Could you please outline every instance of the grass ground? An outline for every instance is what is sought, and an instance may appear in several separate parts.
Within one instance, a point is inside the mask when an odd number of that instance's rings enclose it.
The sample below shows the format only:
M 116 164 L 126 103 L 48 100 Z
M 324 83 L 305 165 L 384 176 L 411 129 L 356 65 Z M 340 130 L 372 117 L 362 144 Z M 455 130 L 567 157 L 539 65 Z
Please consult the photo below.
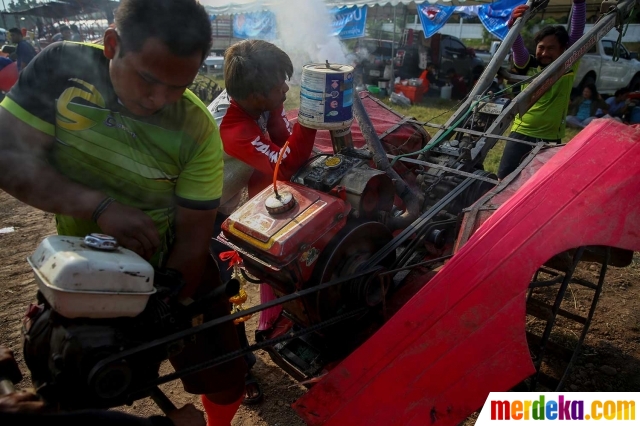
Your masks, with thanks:
M 419 121 L 440 124 L 444 124 L 457 109 L 457 105 L 455 101 L 440 99 L 426 96 L 420 104 L 404 107 L 389 103 L 389 97 L 381 97 L 380 99 L 399 113 L 403 115 L 412 117 Z M 485 170 L 496 173 L 504 147 L 504 141 L 499 141 L 496 145 L 489 153 L 484 163 Z M 300 90 L 299 86 L 291 86 L 285 102 L 285 110 L 295 109 L 299 108 L 299 98 Z M 565 138 L 563 138 L 563 142 L 567 142 L 578 133 L 575 129 L 567 129 Z M 427 127 L 426 130 L 432 135 L 436 133 L 435 129 Z M 215 81 L 223 87 L 225 83 L 221 80 Z

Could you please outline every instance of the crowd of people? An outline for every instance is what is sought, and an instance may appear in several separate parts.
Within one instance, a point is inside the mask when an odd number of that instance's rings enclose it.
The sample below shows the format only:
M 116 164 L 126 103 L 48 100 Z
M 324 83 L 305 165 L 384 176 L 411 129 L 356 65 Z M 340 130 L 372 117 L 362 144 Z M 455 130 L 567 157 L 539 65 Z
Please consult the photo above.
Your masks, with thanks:
M 629 97 L 630 89 L 626 88 L 622 88 L 617 90 L 614 95 L 604 100 L 593 83 L 584 86 L 581 96 L 577 96 L 570 102 L 566 122 L 568 127 L 580 129 L 584 128 L 596 118 L 607 118 L 626 123 L 630 123 L 630 101 Z
M 8 30 L 9 40 L 14 47 L 13 51 L 10 50 L 0 55 L 0 101 L 5 97 L 3 92 L 7 92 L 15 83 L 18 77 L 18 73 L 26 67 L 41 50 L 40 42 L 25 28 L 19 28 L 15 27 Z M 51 25 L 50 29 L 51 33 L 46 39 L 46 44 L 62 41 L 74 41 L 79 42 L 83 41 L 83 37 L 77 25 L 73 24 L 69 26 L 63 25 L 55 28 Z

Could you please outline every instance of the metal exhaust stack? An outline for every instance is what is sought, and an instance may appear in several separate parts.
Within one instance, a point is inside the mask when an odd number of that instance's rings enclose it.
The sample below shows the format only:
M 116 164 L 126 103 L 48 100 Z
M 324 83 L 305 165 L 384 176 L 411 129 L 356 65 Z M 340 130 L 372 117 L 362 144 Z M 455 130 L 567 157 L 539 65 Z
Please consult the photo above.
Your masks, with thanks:
M 353 150 L 354 148 L 351 131 L 350 127 L 338 130 L 331 130 L 330 133 L 334 155 L 346 150 Z
M 388 225 L 392 230 L 404 228 L 411 224 L 420 215 L 420 208 L 423 201 L 423 197 L 412 189 L 392 167 L 387 157 L 386 153 L 370 119 L 367 114 L 358 93 L 356 93 L 353 100 L 353 112 L 368 147 L 374 155 L 374 161 L 378 169 L 385 172 L 393 180 L 396 192 L 405 205 L 406 210 L 401 216 L 388 219 Z

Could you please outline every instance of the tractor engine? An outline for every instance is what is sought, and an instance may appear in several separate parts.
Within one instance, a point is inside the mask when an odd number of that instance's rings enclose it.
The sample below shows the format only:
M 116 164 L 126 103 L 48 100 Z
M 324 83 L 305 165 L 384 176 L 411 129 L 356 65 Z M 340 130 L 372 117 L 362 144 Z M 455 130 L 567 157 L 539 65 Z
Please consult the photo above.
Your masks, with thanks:
M 273 287 L 277 296 L 286 295 L 339 277 L 356 273 L 360 265 L 392 239 L 391 233 L 382 223 L 375 221 L 380 211 L 391 211 L 394 199 L 394 190 L 391 180 L 385 173 L 368 167 L 366 160 L 355 155 L 341 154 L 324 154 L 316 157 L 292 178 L 293 182 L 277 182 L 277 195 L 273 187 L 268 187 L 231 215 L 223 224 L 223 242 L 241 253 L 246 271 Z M 305 327 L 333 317 L 346 308 L 365 305 L 374 306 L 382 301 L 384 290 L 380 288 L 379 281 L 374 277 L 360 282 L 337 285 L 316 294 L 283 304 L 286 315 L 298 324 Z

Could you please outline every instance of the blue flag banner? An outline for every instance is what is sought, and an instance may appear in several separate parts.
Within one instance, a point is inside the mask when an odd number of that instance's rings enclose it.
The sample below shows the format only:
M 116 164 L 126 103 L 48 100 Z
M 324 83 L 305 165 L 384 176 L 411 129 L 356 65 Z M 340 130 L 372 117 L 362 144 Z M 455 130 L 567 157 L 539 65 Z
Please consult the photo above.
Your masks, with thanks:
M 502 40 L 507 35 L 508 31 L 507 23 L 514 8 L 518 6 L 526 3 L 526 0 L 501 0 L 496 2 L 483 5 L 478 9 L 478 16 L 485 27 L 490 33 Z
M 365 34 L 365 27 L 367 15 L 367 5 L 360 8 L 356 6 L 351 7 L 333 8 L 330 12 L 333 16 L 331 35 L 338 36 L 343 40 L 363 37 Z
M 442 6 L 426 2 L 417 6 L 418 12 L 423 29 L 424 37 L 428 38 L 434 35 L 441 28 L 442 28 L 454 12 L 456 8 L 455 6 Z
M 269 11 L 260 11 L 262 12 L 247 13 L 234 15 L 233 20 L 233 35 L 235 38 L 250 39 L 272 40 L 276 38 L 276 22 L 275 15 Z
M 484 5 L 475 5 L 473 6 L 457 6 L 455 9 L 455 13 L 459 14 L 463 17 L 471 16 L 472 17 L 478 16 L 479 9 Z

